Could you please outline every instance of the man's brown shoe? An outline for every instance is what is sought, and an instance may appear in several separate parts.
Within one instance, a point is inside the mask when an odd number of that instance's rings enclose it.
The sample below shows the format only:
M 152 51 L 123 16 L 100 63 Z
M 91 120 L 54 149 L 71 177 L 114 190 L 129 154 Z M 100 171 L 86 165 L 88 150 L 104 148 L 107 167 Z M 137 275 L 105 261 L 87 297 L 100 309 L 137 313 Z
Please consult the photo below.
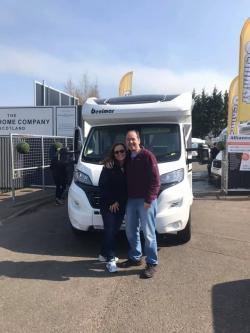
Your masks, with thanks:
M 117 266 L 121 268 L 128 268 L 134 266 L 141 266 L 142 264 L 142 260 L 136 261 L 133 260 L 129 258 L 129 259 L 121 263 L 118 263 Z
M 150 278 L 152 278 L 154 275 L 156 271 L 156 265 L 151 264 L 147 263 L 145 268 L 142 272 L 140 276 L 140 277 L 145 279 Z

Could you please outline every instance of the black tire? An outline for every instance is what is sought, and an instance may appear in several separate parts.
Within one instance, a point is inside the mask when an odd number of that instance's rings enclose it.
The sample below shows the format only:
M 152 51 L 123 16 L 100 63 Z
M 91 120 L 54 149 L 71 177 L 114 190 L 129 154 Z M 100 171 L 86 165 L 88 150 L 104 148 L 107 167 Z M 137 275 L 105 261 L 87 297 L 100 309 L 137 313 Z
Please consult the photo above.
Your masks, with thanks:
M 188 242 L 189 240 L 190 242 L 191 236 L 191 212 L 190 212 L 188 221 L 186 227 L 182 230 L 177 233 L 177 238 L 179 242 L 179 243 L 183 244 Z
M 165 234 L 161 234 L 157 233 L 157 241 L 159 244 L 164 243 L 165 243 L 166 239 L 166 235 L 168 234 L 163 233 Z
M 75 236 L 80 238 L 81 237 L 85 235 L 86 235 L 86 231 L 80 230 L 72 226 L 72 225 L 70 222 L 72 232 Z

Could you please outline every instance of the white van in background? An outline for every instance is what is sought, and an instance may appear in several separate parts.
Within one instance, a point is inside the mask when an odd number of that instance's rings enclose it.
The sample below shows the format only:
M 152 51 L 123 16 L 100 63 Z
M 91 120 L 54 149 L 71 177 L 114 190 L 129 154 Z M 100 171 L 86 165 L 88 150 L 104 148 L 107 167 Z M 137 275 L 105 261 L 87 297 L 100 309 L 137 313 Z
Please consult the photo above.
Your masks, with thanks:
M 205 144 L 206 142 L 205 140 L 198 138 L 192 138 L 191 140 L 192 144 L 192 148 L 194 149 L 192 152 L 192 156 L 194 160 L 197 159 L 198 159 L 198 150 L 199 144 Z
M 158 206 L 156 224 L 156 229 L 158 234 L 175 233 L 181 242 L 187 242 L 191 236 L 191 206 L 193 201 L 192 186 L 192 162 L 191 149 L 191 111 L 193 103 L 191 93 L 186 93 L 179 95 L 149 95 L 129 96 L 106 99 L 89 98 L 84 105 L 82 111 L 82 117 L 91 127 L 78 160 L 75 170 L 73 180 L 69 189 L 68 200 L 68 210 L 69 218 L 73 228 L 85 231 L 99 229 L 103 229 L 103 224 L 99 209 L 100 199 L 98 184 L 99 178 L 102 168 L 100 162 L 107 154 L 115 142 L 125 142 L 125 137 L 128 130 L 135 129 L 139 131 L 142 145 L 153 152 L 157 159 L 160 173 L 161 185 L 158 201 Z
M 212 162 L 211 169 L 211 175 L 212 179 L 214 179 L 219 186 L 221 184 L 222 170 L 222 157 L 223 152 L 221 151 L 219 151 L 215 158 Z

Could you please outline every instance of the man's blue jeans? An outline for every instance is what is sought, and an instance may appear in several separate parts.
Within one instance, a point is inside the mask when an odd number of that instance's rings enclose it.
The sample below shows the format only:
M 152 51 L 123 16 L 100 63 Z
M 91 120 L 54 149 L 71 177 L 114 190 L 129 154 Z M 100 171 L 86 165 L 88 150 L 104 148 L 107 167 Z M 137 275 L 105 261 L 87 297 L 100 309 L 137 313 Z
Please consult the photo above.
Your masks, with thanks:
M 129 258 L 135 261 L 139 261 L 142 256 L 142 250 L 140 238 L 140 228 L 142 229 L 145 241 L 145 246 L 144 250 L 146 258 L 146 263 L 153 264 L 158 264 L 157 253 L 157 245 L 155 229 L 156 216 L 157 204 L 157 198 L 151 203 L 151 207 L 147 209 L 144 206 L 144 199 L 137 199 L 129 198 L 127 203 L 126 212 L 126 233 L 127 237 L 130 247 L 129 254 Z

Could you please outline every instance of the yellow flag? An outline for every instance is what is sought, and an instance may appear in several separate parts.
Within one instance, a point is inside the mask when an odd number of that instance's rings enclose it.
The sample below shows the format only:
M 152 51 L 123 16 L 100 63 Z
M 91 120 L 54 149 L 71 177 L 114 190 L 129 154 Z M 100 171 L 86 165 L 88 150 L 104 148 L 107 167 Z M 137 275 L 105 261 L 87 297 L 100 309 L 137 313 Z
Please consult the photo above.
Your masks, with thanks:
M 131 95 L 132 93 L 132 81 L 133 71 L 126 73 L 122 78 L 120 82 L 119 89 L 119 96 L 124 96 Z
M 228 99 L 228 124 L 227 131 L 228 135 L 235 134 L 236 134 L 235 131 L 237 128 L 236 124 L 237 120 L 238 106 L 238 76 L 232 80 L 232 81 L 230 85 Z
M 239 87 L 238 112 L 237 123 L 243 122 L 249 120 L 250 120 L 250 18 L 248 18 L 243 27 L 241 32 L 240 39 L 240 44 L 239 67 Z

